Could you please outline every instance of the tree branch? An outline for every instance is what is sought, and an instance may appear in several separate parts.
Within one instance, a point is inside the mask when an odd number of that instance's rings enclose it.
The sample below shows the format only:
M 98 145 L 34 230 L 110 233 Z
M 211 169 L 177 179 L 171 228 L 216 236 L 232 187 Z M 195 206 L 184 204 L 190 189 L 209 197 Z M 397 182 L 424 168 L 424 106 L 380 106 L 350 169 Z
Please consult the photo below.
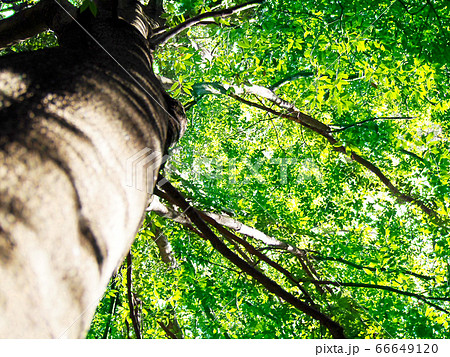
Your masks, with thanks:
M 331 128 L 319 121 L 304 113 L 299 110 L 292 104 L 279 97 L 272 91 L 264 87 L 254 85 L 241 87 L 230 85 L 224 85 L 217 83 L 198 83 L 193 86 L 193 88 L 195 95 L 200 96 L 207 94 L 222 95 L 227 95 L 245 104 L 256 107 L 260 109 L 281 117 L 292 120 L 302 125 L 319 133 L 326 133 L 331 131 Z M 290 112 L 289 114 L 281 113 L 277 111 L 260 104 L 249 101 L 239 96 L 238 94 L 251 94 L 259 96 L 268 100 L 281 108 L 286 109 Z
M 326 280 L 310 280 L 311 283 L 324 284 L 331 285 L 339 287 L 361 287 L 374 289 L 383 290 L 418 299 L 440 311 L 444 312 L 448 314 L 450 313 L 449 311 L 427 300 L 435 300 L 450 301 L 450 298 L 427 297 L 419 294 L 401 290 L 389 286 L 383 285 L 373 284 L 361 283 L 339 282 Z M 298 279 L 303 282 L 308 282 L 308 280 L 304 279 Z
M 268 88 L 273 91 L 279 88 L 287 82 L 293 81 L 299 78 L 304 78 L 311 77 L 315 75 L 315 72 L 311 71 L 301 71 L 296 73 L 286 76 L 288 77 L 283 78 L 280 80 L 269 86 Z
M 204 20 L 208 18 L 215 17 L 219 17 L 224 18 L 245 10 L 249 9 L 256 6 L 256 5 L 260 4 L 265 0 L 252 0 L 252 1 L 226 9 L 209 12 L 198 15 L 187 20 L 173 28 L 163 33 L 152 38 L 150 41 L 152 48 L 163 44 L 183 31 L 202 22 Z
M 151 237 L 156 244 L 158 248 L 161 258 L 161 260 L 169 266 L 169 269 L 175 269 L 179 267 L 173 253 L 172 247 L 167 237 L 158 227 L 154 226 L 155 235 Z
M 388 273 L 401 273 L 406 275 L 410 275 L 420 279 L 426 280 L 428 281 L 435 280 L 435 278 L 421 274 L 412 272 L 408 270 L 404 270 L 403 268 L 398 269 L 398 270 L 382 268 L 378 268 L 365 266 L 340 258 L 330 257 L 326 257 L 322 256 L 319 252 L 308 250 L 308 252 L 312 253 L 311 257 L 318 261 L 333 261 L 341 263 L 361 270 L 364 269 L 376 272 L 377 270 L 382 271 Z
M 203 220 L 209 223 L 219 231 L 223 235 L 228 237 L 236 242 L 240 244 L 251 254 L 255 256 L 263 261 L 285 276 L 288 280 L 301 290 L 305 297 L 310 303 L 315 305 L 311 297 L 307 291 L 303 287 L 299 285 L 298 281 L 287 270 L 258 250 L 252 245 L 229 231 L 211 217 L 201 212 L 198 212 Z
M 110 304 L 107 322 L 106 325 L 104 332 L 102 336 L 102 339 L 107 339 L 111 328 L 111 321 L 115 312 L 117 306 L 120 300 L 119 298 L 119 294 L 118 292 L 114 295 L 115 296 L 110 298 Z M 116 274 L 114 274 L 112 278 L 111 290 L 115 290 L 116 280 Z
M 78 9 L 66 0 L 42 0 L 34 6 L 26 9 L 4 20 L 0 21 L 0 49 L 10 46 L 16 43 L 34 36 L 48 29 L 58 31 L 61 27 L 73 21 L 67 12 L 74 17 Z
M 287 77 L 283 78 L 280 80 L 269 86 L 268 89 L 274 91 L 276 90 L 286 83 L 301 78 L 305 78 L 312 77 L 317 74 L 316 73 L 312 71 L 300 71 L 298 72 L 287 76 Z M 350 81 L 360 79 L 364 77 L 364 74 L 362 77 L 358 74 L 353 74 L 348 76 L 348 78 L 343 78 L 343 80 Z M 324 75 L 321 77 L 331 77 L 328 75 Z
M 355 126 L 363 124 L 369 122 L 379 120 L 410 120 L 415 118 L 417 117 L 374 117 L 376 118 L 371 118 L 367 119 L 357 122 L 342 126 L 340 128 L 330 131 L 334 133 L 343 131 Z
M 127 292 L 128 302 L 130 313 L 130 317 L 132 321 L 133 328 L 137 339 L 141 339 L 141 333 L 138 318 L 136 314 L 136 307 L 134 303 L 134 298 L 132 292 L 132 260 L 131 251 L 129 251 L 126 258 L 127 264 Z
M 219 230 L 223 235 L 228 236 L 233 240 L 241 244 L 251 253 L 267 263 L 282 273 L 298 287 L 301 289 L 305 296 L 309 297 L 309 295 L 287 271 L 276 263 L 272 261 L 266 256 L 261 254 L 261 249 L 258 250 L 247 242 L 241 239 L 227 230 L 221 231 L 225 226 L 245 236 L 259 241 L 271 247 L 276 247 L 284 250 L 290 253 L 299 260 L 305 273 L 313 279 L 317 279 L 317 274 L 314 274 L 310 266 L 309 262 L 304 262 L 307 258 L 304 250 L 301 250 L 287 243 L 270 236 L 256 229 L 246 225 L 230 217 L 209 212 L 198 211 L 203 218 Z M 185 215 L 167 207 L 154 197 L 151 204 L 147 210 L 152 211 L 161 216 L 172 220 L 185 226 L 193 224 Z M 322 295 L 325 292 L 319 284 L 316 287 Z M 332 293 L 331 289 L 327 288 L 327 290 Z M 159 191 L 154 194 L 159 194 Z M 246 247 L 245 244 L 250 245 Z
M 210 242 L 215 249 L 227 259 L 260 283 L 269 291 L 278 296 L 290 304 L 319 322 L 328 329 L 333 337 L 338 338 L 345 338 L 344 331 L 342 326 L 314 308 L 298 299 L 293 295 L 285 290 L 275 282 L 242 259 L 233 252 L 220 240 L 203 220 L 198 213 L 184 198 L 179 191 L 166 180 L 161 187 L 178 207 L 180 207 L 203 234 L 206 239 Z
M 169 338 L 174 339 L 178 339 L 178 338 L 164 323 L 160 321 L 158 321 L 158 323 L 160 326 L 162 328 Z
M 402 193 L 382 171 L 375 165 L 354 152 L 347 149 L 344 145 L 340 145 L 337 139 L 332 136 L 330 127 L 306 114 L 299 111 L 291 104 L 293 112 L 289 113 L 285 113 L 275 110 L 264 105 L 247 100 L 220 85 L 216 83 L 207 83 L 202 85 L 202 92 L 197 92 L 201 95 L 208 94 L 223 94 L 231 97 L 242 103 L 265 111 L 278 116 L 298 123 L 322 136 L 333 146 L 333 150 L 348 155 L 354 160 L 369 170 L 379 178 L 383 185 L 387 187 L 393 196 L 397 198 L 400 202 L 407 203 L 412 203 L 418 207 L 437 224 L 447 228 L 447 220 L 439 216 L 435 211 L 420 200 Z M 284 109 L 288 107 L 285 103 L 279 103 L 276 101 L 270 100 Z

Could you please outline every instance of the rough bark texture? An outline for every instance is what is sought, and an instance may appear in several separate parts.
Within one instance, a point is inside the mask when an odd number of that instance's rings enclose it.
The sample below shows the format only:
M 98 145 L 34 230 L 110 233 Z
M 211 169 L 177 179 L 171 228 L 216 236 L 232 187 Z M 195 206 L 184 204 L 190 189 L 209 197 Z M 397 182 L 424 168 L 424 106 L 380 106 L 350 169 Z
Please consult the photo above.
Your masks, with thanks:
M 0 58 L 0 292 L 0 337 L 55 337 L 84 337 L 95 309 L 113 272 L 126 254 L 138 228 L 159 170 L 162 155 L 170 144 L 178 138 L 184 124 L 182 109 L 165 92 L 153 73 L 147 39 L 146 19 L 135 1 L 120 1 L 121 20 L 114 19 L 108 1 L 100 0 L 96 19 L 87 10 L 76 18 L 88 33 L 73 21 L 56 29 L 61 47 Z M 137 179 L 146 182 L 147 189 L 142 190 L 126 185 L 127 165 L 135 154 L 147 148 L 153 153 L 159 153 Z

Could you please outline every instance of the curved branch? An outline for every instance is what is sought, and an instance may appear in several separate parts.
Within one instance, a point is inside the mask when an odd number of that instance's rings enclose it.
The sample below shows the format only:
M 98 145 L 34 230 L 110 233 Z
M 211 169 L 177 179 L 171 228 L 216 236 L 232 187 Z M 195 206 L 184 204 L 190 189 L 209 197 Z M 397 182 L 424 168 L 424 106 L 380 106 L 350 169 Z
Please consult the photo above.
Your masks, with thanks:
M 322 256 L 319 252 L 311 250 L 306 250 L 313 255 L 310 256 L 317 261 L 332 261 L 341 263 L 352 267 L 360 270 L 364 269 L 369 271 L 376 272 L 377 270 L 388 273 L 401 273 L 406 275 L 410 275 L 420 279 L 430 281 L 436 279 L 433 277 L 417 273 L 401 268 L 397 269 L 377 268 L 373 267 L 365 266 L 340 258 Z
M 279 88 L 286 83 L 303 77 L 305 78 L 314 76 L 316 73 L 312 71 L 301 71 L 296 73 L 286 76 L 288 77 L 283 78 L 269 86 L 268 88 L 273 91 Z
M 215 17 L 219 17 L 224 18 L 245 10 L 249 9 L 263 2 L 263 0 L 252 0 L 252 1 L 226 9 L 209 12 L 198 15 L 187 20 L 173 28 L 161 34 L 154 37 L 150 40 L 152 47 L 156 47 L 165 43 L 183 31 L 202 22 L 204 20 L 208 18 Z

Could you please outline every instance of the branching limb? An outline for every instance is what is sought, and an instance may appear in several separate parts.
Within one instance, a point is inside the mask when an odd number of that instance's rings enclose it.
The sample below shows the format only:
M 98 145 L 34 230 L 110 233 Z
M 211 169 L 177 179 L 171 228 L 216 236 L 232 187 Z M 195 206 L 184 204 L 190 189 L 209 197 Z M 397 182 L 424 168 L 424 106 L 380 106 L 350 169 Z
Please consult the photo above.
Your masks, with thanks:
M 198 211 L 203 219 L 218 229 L 220 233 L 234 241 L 244 246 L 250 254 L 254 255 L 276 269 L 283 274 L 292 282 L 301 289 L 304 294 L 311 300 L 308 293 L 302 288 L 298 286 L 298 282 L 292 277 L 290 273 L 261 253 L 262 249 L 257 249 L 244 240 L 241 239 L 224 228 L 225 227 L 234 230 L 235 232 L 247 237 L 252 238 L 269 246 L 284 250 L 290 253 L 298 259 L 305 273 L 312 279 L 316 279 L 318 275 L 307 260 L 306 252 L 291 245 L 268 235 L 252 227 L 246 225 L 228 216 L 209 212 L 204 212 Z M 172 220 L 185 226 L 192 225 L 191 221 L 185 215 L 167 207 L 163 204 L 155 197 L 147 210 L 152 211 L 161 216 Z M 321 285 L 315 285 L 321 294 L 325 293 Z M 333 292 L 327 287 L 325 288 L 331 293 Z
M 201 91 L 197 91 L 199 95 L 210 94 L 216 94 L 227 95 L 244 104 L 260 109 L 277 116 L 283 118 L 296 122 L 324 137 L 332 146 L 333 150 L 348 155 L 354 160 L 376 175 L 383 184 L 391 193 L 395 197 L 401 202 L 406 203 L 411 203 L 417 206 L 437 224 L 443 226 L 447 226 L 447 222 L 445 218 L 440 217 L 435 211 L 420 200 L 403 193 L 399 189 L 378 167 L 358 154 L 349 150 L 343 145 L 339 145 L 339 141 L 333 137 L 330 127 L 306 114 L 299 111 L 292 105 L 292 111 L 288 113 L 282 112 L 266 106 L 246 99 L 216 83 L 202 84 Z M 283 108 L 288 108 L 284 103 L 280 104 L 272 99 L 271 101 Z
M 338 338 L 345 338 L 343 327 L 310 305 L 300 300 L 290 293 L 285 290 L 279 285 L 271 279 L 256 269 L 238 256 L 233 252 L 220 240 L 203 220 L 195 209 L 188 203 L 177 189 L 171 185 L 168 181 L 164 180 L 165 182 L 161 187 L 170 198 L 171 202 L 175 204 L 182 209 L 197 228 L 201 231 L 203 235 L 212 245 L 215 249 L 227 259 L 264 286 L 267 290 L 281 298 L 301 311 L 315 319 L 328 329 L 333 337 Z
M 218 17 L 224 18 L 245 10 L 252 8 L 263 2 L 263 0 L 252 0 L 252 1 L 226 9 L 209 12 L 201 14 L 197 16 L 191 18 L 171 29 L 163 33 L 152 38 L 150 42 L 153 47 L 163 44 L 183 31 L 187 29 L 200 23 L 207 18 Z
M 199 212 L 202 219 L 203 219 L 214 227 L 224 236 L 228 237 L 241 245 L 251 254 L 255 256 L 263 261 L 278 271 L 282 274 L 292 283 L 300 289 L 308 301 L 312 304 L 314 303 L 311 297 L 307 291 L 303 287 L 299 285 L 297 280 L 287 270 L 258 250 L 251 244 L 232 233 L 221 225 L 208 215 Z
M 77 9 L 66 0 L 42 0 L 34 6 L 26 9 L 4 20 L 0 21 L 0 48 L 4 48 L 21 41 L 29 38 L 49 29 L 57 31 L 66 24 L 70 23 L 72 19 L 68 14 L 75 16 Z
M 255 107 L 273 114 L 296 122 L 306 127 L 319 133 L 327 133 L 332 130 L 328 126 L 306 114 L 297 110 L 294 105 L 286 102 L 268 89 L 258 86 L 246 87 L 248 90 L 244 90 L 237 86 L 227 86 L 216 83 L 203 83 L 199 84 L 195 84 L 193 90 L 198 97 L 206 94 L 223 95 L 227 95 L 247 105 Z M 284 113 L 277 111 L 262 104 L 255 103 L 247 100 L 237 94 L 246 94 L 244 93 L 258 95 L 285 109 L 289 110 L 291 113 Z

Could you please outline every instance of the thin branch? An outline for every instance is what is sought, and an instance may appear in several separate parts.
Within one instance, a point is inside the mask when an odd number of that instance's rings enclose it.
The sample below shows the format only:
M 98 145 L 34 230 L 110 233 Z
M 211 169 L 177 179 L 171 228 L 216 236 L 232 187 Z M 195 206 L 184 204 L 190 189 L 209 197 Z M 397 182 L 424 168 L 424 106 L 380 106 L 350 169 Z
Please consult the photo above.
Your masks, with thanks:
M 119 294 L 118 292 L 114 295 L 115 296 L 110 298 L 110 306 L 108 314 L 108 317 L 106 325 L 104 332 L 102 336 L 102 339 L 107 339 L 111 328 L 111 322 L 113 317 L 115 313 L 116 308 L 120 300 L 119 298 Z M 111 290 L 115 289 L 116 282 L 116 278 L 115 280 L 116 275 L 114 274 L 112 278 Z
M 420 279 L 426 280 L 428 281 L 435 280 L 435 278 L 421 274 L 409 271 L 402 268 L 395 270 L 396 269 L 379 268 L 364 266 L 341 258 L 329 257 L 325 257 L 314 251 L 308 250 L 308 252 L 314 253 L 310 256 L 318 261 L 333 261 L 337 262 L 353 267 L 357 269 L 363 269 L 373 271 L 373 272 L 380 271 L 388 273 L 401 273 L 406 275 L 410 275 Z
M 128 302 L 130 313 L 130 317 L 132 321 L 133 328 L 137 339 L 141 339 L 141 333 L 138 318 L 136 314 L 136 307 L 134 303 L 134 298 L 132 292 L 132 260 L 131 251 L 129 251 L 126 258 L 127 266 L 127 292 Z
M 252 8 L 263 2 L 265 0 L 252 0 L 252 1 L 226 9 L 209 12 L 204 13 L 191 18 L 187 20 L 173 28 L 163 33 L 152 38 L 150 41 L 152 48 L 163 44 L 183 31 L 187 29 L 200 23 L 207 18 L 216 17 L 224 18 L 245 10 Z
M 306 78 L 314 76 L 316 73 L 312 71 L 302 71 L 295 73 L 288 76 L 276 82 L 268 87 L 269 89 L 273 91 L 279 88 L 286 83 L 301 78 Z
M 412 152 L 402 148 L 400 148 L 399 151 L 403 152 L 403 153 L 408 155 L 424 163 L 428 162 L 427 161 L 418 155 Z
M 332 133 L 341 132 L 355 126 L 374 121 L 379 120 L 409 120 L 417 118 L 415 117 L 374 117 L 357 122 L 342 126 L 340 127 L 342 128 L 335 129 L 331 131 Z
M 331 285 L 339 287 L 361 287 L 387 291 L 395 293 L 406 296 L 413 297 L 417 299 L 422 301 L 438 310 L 449 314 L 449 311 L 427 300 L 435 300 L 450 301 L 450 298 L 429 297 L 414 293 L 397 289 L 389 286 L 376 284 L 359 283 L 341 282 L 332 281 L 326 280 L 315 280 L 299 279 L 299 281 L 306 282 Z
M 215 249 L 227 259 L 256 280 L 264 286 L 267 290 L 281 298 L 290 304 L 319 322 L 328 329 L 333 337 L 338 338 L 345 338 L 343 327 L 315 308 L 300 300 L 290 293 L 285 290 L 274 281 L 256 269 L 238 256 L 233 252 L 220 240 L 203 220 L 198 213 L 184 198 L 178 190 L 166 180 L 161 187 L 176 205 L 181 208 L 202 233 Z
M 412 13 L 404 2 L 400 0 L 397 1 L 404 7 L 408 14 L 412 15 L 412 16 L 416 15 L 422 11 L 426 8 L 428 4 L 426 3 L 418 10 L 416 12 Z
M 217 263 L 212 262 L 209 260 L 202 258 L 196 258 L 199 259 L 199 260 L 211 265 L 217 266 L 225 270 L 233 272 L 239 275 L 243 273 L 242 272 L 237 270 L 230 267 L 225 266 Z
M 269 86 L 268 89 L 274 91 L 278 89 L 286 83 L 292 81 L 296 80 L 300 78 L 306 78 L 315 76 L 318 73 L 311 71 L 299 71 L 299 72 L 287 76 L 287 77 L 283 78 L 280 80 Z M 363 75 L 362 77 L 358 74 L 353 74 L 348 76 L 348 78 L 343 78 L 343 80 L 348 81 L 352 81 L 363 78 L 365 77 Z M 323 75 L 322 78 L 325 77 L 330 77 L 327 75 Z

